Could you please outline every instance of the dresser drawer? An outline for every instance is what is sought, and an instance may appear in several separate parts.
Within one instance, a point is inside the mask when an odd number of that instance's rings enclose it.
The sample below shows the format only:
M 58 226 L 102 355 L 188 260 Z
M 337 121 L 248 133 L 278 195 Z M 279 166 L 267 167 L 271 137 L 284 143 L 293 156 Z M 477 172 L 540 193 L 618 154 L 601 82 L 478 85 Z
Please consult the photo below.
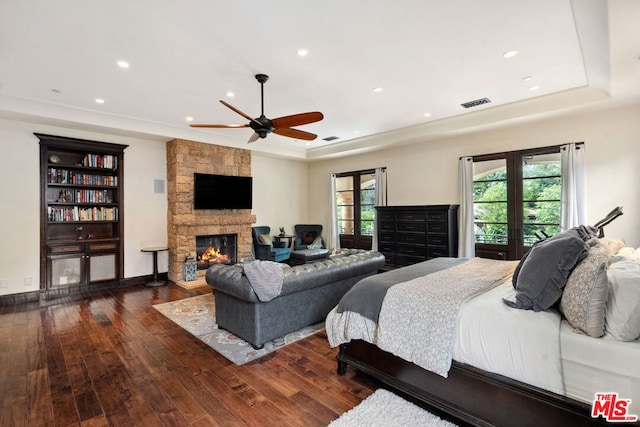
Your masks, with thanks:
M 396 254 L 424 257 L 427 255 L 427 248 L 423 246 L 403 245 L 397 245 L 396 250 Z
M 396 220 L 399 221 L 425 221 L 426 217 L 425 213 L 423 212 L 398 212 L 396 215 Z
M 395 242 L 396 235 L 394 234 L 396 233 L 386 232 L 380 232 L 379 235 L 379 240 L 381 243 L 384 242 L 391 242 L 391 243 Z
M 396 223 L 397 231 L 421 232 L 424 233 L 425 231 L 425 223 L 423 222 L 400 222 L 400 221 Z
M 391 221 L 380 220 L 378 224 L 380 232 L 381 231 L 395 231 L 395 222 Z
M 427 216 L 427 221 L 434 222 L 446 222 L 448 216 L 446 212 L 438 212 L 434 213 L 428 213 Z
M 381 210 L 383 211 L 378 211 L 377 215 L 379 220 L 385 220 L 394 221 L 395 219 L 395 214 L 393 211 Z
M 427 232 L 430 233 L 447 233 L 447 223 L 445 222 L 430 222 L 428 223 L 427 224 Z
M 382 253 L 394 253 L 396 248 L 395 245 L 384 242 L 380 242 L 378 246 L 378 251 Z
M 428 236 L 428 243 L 427 241 L 428 246 L 435 246 L 446 247 L 448 244 L 448 239 L 446 235 L 442 235 L 434 234 Z
M 426 235 L 422 233 L 397 233 L 396 238 L 398 243 L 402 243 L 416 245 L 424 245 L 427 243 L 426 239 Z
M 440 257 L 450 257 L 449 250 L 446 248 L 433 248 L 429 247 L 427 250 L 427 258 L 430 259 Z M 457 254 L 453 254 L 454 257 L 457 257 Z

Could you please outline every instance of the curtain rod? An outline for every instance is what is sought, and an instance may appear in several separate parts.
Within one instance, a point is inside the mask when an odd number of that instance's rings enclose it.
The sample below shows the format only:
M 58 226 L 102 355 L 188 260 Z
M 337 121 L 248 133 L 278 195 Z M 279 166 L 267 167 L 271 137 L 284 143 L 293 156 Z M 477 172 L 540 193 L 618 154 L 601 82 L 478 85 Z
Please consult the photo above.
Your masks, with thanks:
M 483 154 L 460 156 L 459 159 L 460 160 L 464 158 L 468 157 L 472 158 L 478 156 L 489 156 L 491 155 L 504 153 L 516 151 L 526 151 L 531 149 L 525 149 L 523 150 L 517 150 L 502 152 Z M 570 144 L 572 143 L 566 143 L 564 144 L 551 146 L 541 147 L 532 148 L 531 150 L 544 149 L 548 148 L 559 147 L 560 149 L 565 145 Z M 576 146 L 576 149 L 580 149 L 586 143 L 582 142 L 575 142 Z

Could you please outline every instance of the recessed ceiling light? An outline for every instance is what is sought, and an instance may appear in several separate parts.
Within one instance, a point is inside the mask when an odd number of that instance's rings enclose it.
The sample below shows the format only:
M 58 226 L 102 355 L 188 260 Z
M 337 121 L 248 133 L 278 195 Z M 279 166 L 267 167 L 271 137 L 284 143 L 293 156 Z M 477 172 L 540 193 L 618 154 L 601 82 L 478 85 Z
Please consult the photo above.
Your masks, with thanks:
M 189 116 L 187 116 L 186 119 L 187 122 L 191 122 L 195 119 L 193 117 Z
M 119 60 L 116 62 L 119 67 L 124 69 L 128 69 L 130 66 L 130 65 L 127 61 L 121 60 Z
M 514 50 L 510 51 L 508 51 L 504 53 L 503 52 L 503 57 L 506 58 L 511 58 L 517 55 L 518 53 L 518 51 Z
M 423 116 L 426 117 L 430 117 L 431 115 L 431 113 L 424 113 Z
M 535 91 L 540 89 L 540 87 L 538 86 L 533 86 L 529 87 L 530 92 L 531 91 Z
M 359 130 L 356 130 L 352 133 L 357 134 L 361 133 L 360 132 Z
M 297 50 L 297 53 L 298 55 L 303 57 L 308 55 L 309 53 L 308 49 L 302 48 L 301 48 Z
M 377 87 L 372 90 L 377 93 L 384 91 L 383 90 L 383 88 L 381 87 Z
M 226 96 L 231 98 L 235 96 L 235 93 L 230 91 L 226 93 Z
M 98 104 L 104 104 L 105 102 L 105 100 L 100 98 L 96 98 L 95 101 Z

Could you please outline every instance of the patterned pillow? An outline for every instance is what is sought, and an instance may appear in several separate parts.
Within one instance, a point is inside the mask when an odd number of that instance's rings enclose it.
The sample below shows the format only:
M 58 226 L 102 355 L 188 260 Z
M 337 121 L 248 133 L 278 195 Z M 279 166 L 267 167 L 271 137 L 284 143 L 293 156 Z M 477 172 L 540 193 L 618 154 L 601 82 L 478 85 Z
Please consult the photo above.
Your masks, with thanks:
M 561 298 L 560 309 L 571 325 L 575 328 L 592 337 L 600 337 L 604 334 L 605 322 L 605 313 L 609 288 L 607 277 L 608 256 L 607 249 L 598 239 L 592 239 L 587 242 L 590 247 L 587 257 L 573 270 L 568 279 Z
M 303 231 L 301 237 L 302 243 L 306 245 L 312 244 L 314 241 L 318 236 L 318 235 L 317 231 Z

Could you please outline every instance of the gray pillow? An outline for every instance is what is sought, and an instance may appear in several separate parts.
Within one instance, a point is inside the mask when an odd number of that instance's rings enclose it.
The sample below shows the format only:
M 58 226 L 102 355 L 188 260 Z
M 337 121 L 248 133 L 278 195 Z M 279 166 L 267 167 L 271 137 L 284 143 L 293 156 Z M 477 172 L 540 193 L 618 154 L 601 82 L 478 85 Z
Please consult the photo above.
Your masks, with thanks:
M 632 341 L 640 337 L 640 264 L 633 260 L 621 257 L 612 257 L 612 263 L 607 270 L 607 274 L 609 282 L 609 295 L 605 312 L 605 329 L 615 339 L 621 341 Z
M 564 238 L 568 235 L 579 237 L 585 242 L 598 236 L 598 231 L 595 227 L 580 225 L 542 240 L 535 242 L 532 248 L 539 244 L 552 240 Z M 531 251 L 530 249 L 521 259 L 520 263 L 517 265 L 512 277 L 512 284 L 515 290 L 517 284 L 517 280 L 521 269 Z
M 607 302 L 609 287 L 607 276 L 608 255 L 607 248 L 597 239 L 592 239 L 587 242 L 590 247 L 587 257 L 573 270 L 568 279 L 560 300 L 560 309 L 571 325 L 575 328 L 592 337 L 600 337 L 604 335 L 605 323 L 605 310 Z
M 505 304 L 513 308 L 540 311 L 546 310 L 553 306 L 561 297 L 562 291 L 571 272 L 576 265 L 585 258 L 588 252 L 588 246 L 583 239 L 572 233 L 562 233 L 562 234 L 541 242 L 532 247 L 520 268 L 516 284 L 516 302 L 502 300 Z

